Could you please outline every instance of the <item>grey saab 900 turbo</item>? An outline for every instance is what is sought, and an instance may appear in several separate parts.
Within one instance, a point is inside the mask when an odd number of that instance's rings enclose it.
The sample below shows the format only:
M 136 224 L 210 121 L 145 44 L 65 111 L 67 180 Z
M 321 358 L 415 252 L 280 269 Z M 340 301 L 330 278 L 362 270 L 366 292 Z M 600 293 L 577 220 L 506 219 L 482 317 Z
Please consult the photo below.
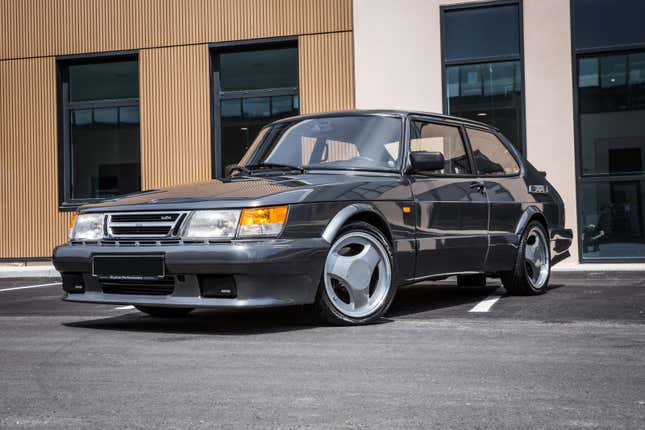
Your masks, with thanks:
M 396 111 L 352 111 L 286 118 L 264 127 L 238 165 L 227 167 L 227 178 L 151 191 L 81 207 L 73 222 L 68 243 L 54 248 L 53 261 L 62 276 L 65 300 L 73 302 L 129 304 L 146 313 L 158 316 L 180 316 L 196 308 L 251 308 L 309 304 L 325 322 L 340 324 L 365 324 L 386 313 L 400 285 L 457 275 L 458 284 L 484 284 L 487 277 L 499 277 L 510 294 L 535 295 L 546 291 L 552 266 L 567 256 L 573 235 L 566 228 L 563 202 L 554 187 L 495 129 L 481 123 L 436 114 Z

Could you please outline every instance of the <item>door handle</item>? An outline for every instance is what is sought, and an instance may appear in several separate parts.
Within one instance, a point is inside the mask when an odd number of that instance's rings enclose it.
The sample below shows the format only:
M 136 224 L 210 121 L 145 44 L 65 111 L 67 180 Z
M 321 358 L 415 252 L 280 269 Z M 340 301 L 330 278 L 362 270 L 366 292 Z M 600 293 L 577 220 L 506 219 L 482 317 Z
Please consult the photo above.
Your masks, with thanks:
M 473 189 L 477 190 L 483 193 L 485 190 L 485 183 L 481 181 L 475 181 L 477 182 L 473 182 L 470 184 L 470 188 Z

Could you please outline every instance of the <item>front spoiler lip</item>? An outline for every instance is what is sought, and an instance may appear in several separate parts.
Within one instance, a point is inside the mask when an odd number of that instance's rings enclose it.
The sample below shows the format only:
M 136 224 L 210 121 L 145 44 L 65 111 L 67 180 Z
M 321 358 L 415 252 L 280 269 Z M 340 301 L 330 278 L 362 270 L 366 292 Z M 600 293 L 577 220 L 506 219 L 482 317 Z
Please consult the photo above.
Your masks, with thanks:
M 110 294 L 89 292 L 81 294 L 66 294 L 62 300 L 69 302 L 103 304 L 166 307 L 179 307 L 213 309 L 261 308 L 281 306 L 287 306 L 297 304 L 295 300 L 272 298 L 226 299 L 193 297 L 183 297 L 157 296 Z

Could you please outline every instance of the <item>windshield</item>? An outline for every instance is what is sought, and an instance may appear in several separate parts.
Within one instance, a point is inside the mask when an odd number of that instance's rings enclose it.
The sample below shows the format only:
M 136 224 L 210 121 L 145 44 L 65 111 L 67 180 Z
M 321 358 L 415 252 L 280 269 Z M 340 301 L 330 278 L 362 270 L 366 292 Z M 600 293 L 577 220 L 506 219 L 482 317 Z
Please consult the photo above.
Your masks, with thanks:
M 289 125 L 275 137 L 275 140 L 264 147 L 263 154 L 255 160 L 260 163 L 296 166 L 305 168 L 375 170 L 394 170 L 399 168 L 401 155 L 402 122 L 400 118 L 374 116 L 346 116 L 305 119 Z

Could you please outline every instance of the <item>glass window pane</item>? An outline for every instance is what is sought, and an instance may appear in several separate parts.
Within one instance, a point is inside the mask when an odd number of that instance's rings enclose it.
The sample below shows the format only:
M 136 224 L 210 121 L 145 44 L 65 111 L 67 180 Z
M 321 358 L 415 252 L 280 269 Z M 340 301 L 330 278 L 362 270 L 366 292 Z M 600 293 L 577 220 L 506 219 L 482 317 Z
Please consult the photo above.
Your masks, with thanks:
M 296 47 L 274 49 L 254 50 L 224 53 L 220 54 L 220 91 L 226 91 L 253 90 L 270 88 L 293 87 L 298 87 L 298 56 Z
M 629 84 L 632 85 L 645 84 L 645 53 L 638 53 L 629 55 Z
M 76 110 L 70 111 L 71 117 L 71 198 L 76 199 L 105 198 L 141 190 L 140 165 L 140 146 L 139 113 L 138 107 L 124 107 L 122 108 L 103 108 Z
M 444 57 L 446 61 L 483 59 L 493 57 L 519 55 L 520 51 L 519 12 L 518 5 L 505 5 L 503 6 L 467 8 L 467 9 L 448 10 L 444 12 Z
M 581 147 L 583 176 L 596 175 L 639 174 L 645 172 L 645 84 L 637 81 L 645 58 L 644 52 L 630 55 L 608 55 L 580 58 L 577 64 L 586 68 L 579 67 L 578 87 L 579 111 L 579 136 Z M 588 65 L 594 62 L 600 65 L 600 84 L 595 86 L 587 85 L 587 79 L 582 79 L 582 73 L 590 74 Z
M 222 117 L 242 117 L 242 99 L 227 99 L 221 101 L 221 113 Z
M 273 115 L 289 112 L 293 111 L 293 96 L 279 96 L 271 98 L 271 110 Z
M 582 255 L 586 258 L 645 258 L 645 216 L 643 203 L 645 199 L 645 181 L 630 181 L 612 180 L 602 182 L 586 183 L 582 185 L 581 225 L 580 229 L 582 248 Z
M 270 97 L 257 97 L 251 98 L 243 99 L 242 103 L 243 109 L 243 116 L 248 118 L 269 117 L 271 114 L 270 101 Z
M 599 86 L 599 62 L 597 58 L 584 58 L 579 61 L 578 65 L 579 71 L 579 87 L 594 87 Z
M 459 70 L 460 75 L 461 87 L 461 96 L 478 96 L 482 94 L 483 90 L 481 78 L 481 69 L 480 65 L 473 65 L 471 66 L 461 66 Z
M 138 60 L 133 60 L 82 64 L 72 64 L 68 66 L 70 97 L 71 101 L 82 101 L 106 99 L 133 98 L 139 98 L 139 91 Z
M 641 44 L 645 43 L 645 27 L 642 23 L 645 12 L 645 2 L 641 0 L 573 0 L 572 6 L 574 41 L 576 49 L 591 48 Z
M 465 148 L 459 129 L 456 127 L 447 126 L 419 121 L 413 121 L 411 125 L 410 147 L 410 151 L 442 152 L 444 159 L 444 169 L 435 173 L 462 174 L 467 174 L 471 173 L 469 162 Z
M 492 133 L 471 129 L 467 129 L 468 137 L 476 166 L 478 175 L 494 175 L 517 174 L 520 172 L 519 166 L 514 158 L 498 138 Z
M 221 150 L 222 156 L 222 166 L 226 166 L 230 164 L 237 164 L 248 149 L 262 128 L 267 124 L 278 119 L 291 116 L 298 115 L 298 109 L 296 105 L 289 110 L 285 108 L 278 112 L 271 114 L 270 108 L 271 98 L 267 97 L 262 98 L 248 99 L 222 100 L 222 111 L 221 126 L 222 146 Z M 241 105 L 244 104 L 244 118 L 240 115 Z M 231 103 L 225 109 L 224 102 Z M 224 111 L 230 114 L 231 115 L 224 115 Z M 259 113 L 259 115 L 250 115 Z
M 600 62 L 601 74 L 601 87 L 612 87 L 623 86 L 626 84 L 627 60 L 627 55 L 618 55 L 616 56 L 610 56 L 602 57 Z
M 451 66 L 446 68 L 446 77 L 447 113 L 457 116 L 487 123 L 499 128 L 506 137 L 521 151 L 523 138 L 521 65 L 519 61 L 510 61 L 469 65 Z

